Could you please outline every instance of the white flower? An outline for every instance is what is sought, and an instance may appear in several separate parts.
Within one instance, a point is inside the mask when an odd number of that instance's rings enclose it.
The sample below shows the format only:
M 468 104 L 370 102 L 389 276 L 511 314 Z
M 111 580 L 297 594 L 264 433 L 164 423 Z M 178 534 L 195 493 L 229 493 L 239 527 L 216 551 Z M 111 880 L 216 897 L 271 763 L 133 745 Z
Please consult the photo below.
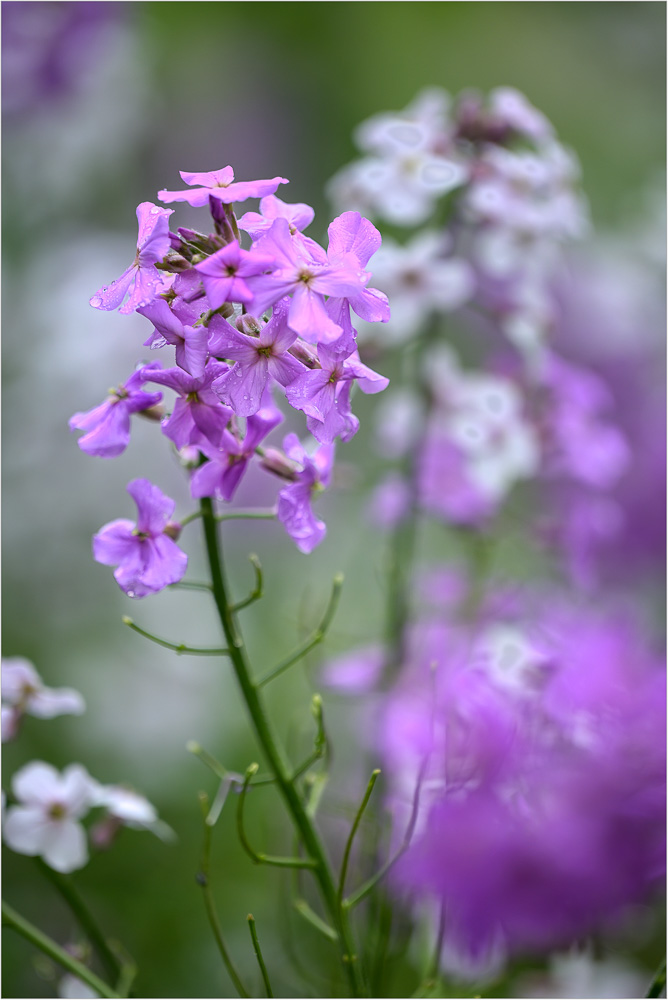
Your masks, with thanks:
M 85 704 L 82 697 L 77 691 L 67 688 L 50 689 L 45 686 L 34 667 L 28 660 L 19 657 L 2 659 L 1 669 L 2 689 L 2 742 L 12 739 L 16 735 L 22 714 L 28 714 L 45 720 L 63 714 L 82 714 L 85 710 Z
M 83 867 L 89 861 L 85 831 L 78 821 L 85 815 L 94 803 L 95 784 L 83 767 L 78 764 L 69 765 L 61 775 L 50 765 L 37 760 L 26 765 L 15 774 L 12 780 L 13 794 L 20 804 L 8 808 L 3 831 L 5 843 L 13 850 L 25 855 L 42 857 L 46 863 L 59 872 L 67 873 Z
M 384 343 L 398 343 L 406 341 L 418 332 L 432 312 L 449 312 L 458 308 L 469 299 L 474 290 L 475 280 L 470 265 L 463 260 L 445 255 L 447 248 L 441 234 L 423 230 L 403 247 L 390 240 L 385 241 L 374 257 L 374 282 L 391 300 L 391 318 L 383 327 L 381 336 Z M 371 324 L 361 326 L 360 336 L 371 332 Z M 372 333 L 378 336 L 376 329 Z
M 58 996 L 63 1000 L 97 1000 L 99 994 L 95 991 L 90 986 L 74 975 L 67 973 L 60 981 L 58 985 Z

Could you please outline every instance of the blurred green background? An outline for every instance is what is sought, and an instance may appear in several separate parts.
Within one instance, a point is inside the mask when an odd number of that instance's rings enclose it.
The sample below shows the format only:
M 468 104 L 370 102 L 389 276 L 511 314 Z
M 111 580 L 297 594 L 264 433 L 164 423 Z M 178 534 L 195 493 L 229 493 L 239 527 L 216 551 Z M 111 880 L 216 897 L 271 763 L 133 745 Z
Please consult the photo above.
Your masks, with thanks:
M 197 790 L 215 791 L 214 779 L 184 748 L 196 738 L 230 768 L 243 771 L 257 753 L 226 665 L 162 652 L 121 625 L 122 614 L 176 641 L 219 645 L 216 623 L 203 595 L 173 592 L 133 603 L 117 589 L 110 570 L 91 561 L 90 537 L 104 522 L 134 514 L 124 486 L 134 476 L 147 476 L 177 501 L 178 516 L 192 509 L 183 475 L 153 426 L 136 421 L 130 450 L 113 462 L 87 458 L 68 434 L 67 419 L 74 411 L 89 409 L 148 352 L 139 346 L 148 332 L 143 319 L 91 311 L 88 297 L 127 267 L 135 248 L 135 205 L 179 184 L 178 170 L 210 170 L 232 163 L 240 180 L 281 174 L 291 179 L 282 197 L 315 205 L 314 239 L 323 237 L 330 218 L 323 184 L 355 155 L 350 132 L 365 116 L 404 107 L 421 87 L 517 87 L 552 120 L 562 140 L 578 153 L 595 226 L 615 231 L 641 203 L 648 185 L 661 184 L 665 143 L 665 5 L 661 3 L 225 3 L 3 4 L 4 90 L 4 383 L 3 654 L 30 657 L 48 684 L 77 686 L 89 704 L 86 716 L 45 722 L 27 719 L 19 741 L 5 748 L 5 783 L 25 761 L 41 757 L 60 767 L 79 760 L 102 782 L 128 782 L 147 795 L 179 837 L 168 846 L 147 834 L 125 830 L 111 853 L 96 856 L 74 879 L 110 936 L 120 938 L 140 965 L 136 994 L 151 997 L 204 997 L 233 995 L 211 939 L 195 877 L 202 840 Z M 274 525 L 230 525 L 224 531 L 235 588 L 240 597 L 252 583 L 246 553 L 258 551 L 266 570 L 267 598 L 245 614 L 251 652 L 259 669 L 281 657 L 316 621 L 335 571 L 344 570 L 347 586 L 325 652 L 343 651 L 378 637 L 383 597 L 383 543 L 364 517 L 366 494 L 378 465 L 369 442 L 374 398 L 356 398 L 361 433 L 338 451 L 338 487 L 320 502 L 329 537 L 311 557 L 302 556 Z M 284 934 L 292 924 L 283 876 L 254 868 L 238 847 L 229 808 L 215 830 L 213 880 L 228 943 L 248 979 L 257 978 L 244 916 L 253 911 L 279 996 L 313 995 L 286 956 Z M 63 943 L 76 938 L 74 923 L 30 859 L 4 852 L 4 894 L 10 902 Z M 333 730 L 339 731 L 338 782 L 325 810 L 333 838 L 340 836 L 348 798 L 359 799 L 364 781 L 343 734 L 363 724 L 355 710 L 328 698 Z M 320 658 L 276 684 L 271 700 L 294 755 L 310 741 L 309 700 Z M 52 973 L 23 941 L 6 934 L 4 996 L 54 996 Z M 279 854 L 291 847 L 274 793 L 262 791 L 250 805 L 256 842 Z M 51 57 L 59 47 L 72 72 L 65 86 L 48 82 L 29 99 L 40 51 Z M 301 928 L 295 958 L 326 979 L 331 958 L 315 934 Z M 95 5 L 101 22 L 82 45 L 56 29 L 67 7 L 82 16 Z M 197 523 L 183 535 L 194 580 L 204 575 Z M 204 216 L 178 208 L 178 224 L 205 225 Z M 245 503 L 271 503 L 271 494 L 258 500 L 250 483 Z

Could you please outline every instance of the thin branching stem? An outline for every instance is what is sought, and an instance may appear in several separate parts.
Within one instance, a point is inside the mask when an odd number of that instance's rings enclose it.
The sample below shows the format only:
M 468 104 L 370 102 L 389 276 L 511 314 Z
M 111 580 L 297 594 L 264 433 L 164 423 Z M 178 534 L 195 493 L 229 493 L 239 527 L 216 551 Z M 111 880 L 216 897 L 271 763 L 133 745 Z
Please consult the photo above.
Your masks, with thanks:
M 304 657 L 324 639 L 335 615 L 343 583 L 343 574 L 338 574 L 334 577 L 330 598 L 326 610 L 320 623 L 307 640 L 299 646 L 296 650 L 260 679 L 257 683 L 259 688 L 273 680 Z
M 249 998 L 250 994 L 244 985 L 232 961 L 225 945 L 210 885 L 210 865 L 212 826 L 206 822 L 209 807 L 208 798 L 205 793 L 200 793 L 200 804 L 204 821 L 203 825 L 204 836 L 200 870 L 197 876 L 197 881 L 203 891 L 206 912 L 212 932 L 224 965 L 240 997 Z
M 205 543 L 211 574 L 214 598 L 233 667 L 257 737 L 272 772 L 276 776 L 278 788 L 292 819 L 296 833 L 304 846 L 306 855 L 314 862 L 313 872 L 319 886 L 325 908 L 336 931 L 340 957 L 352 995 L 359 998 L 365 991 L 347 914 L 339 907 L 332 869 L 319 834 L 292 779 L 292 768 L 279 744 L 263 703 L 258 685 L 253 682 L 243 638 L 229 601 L 216 522 L 211 498 L 202 498 L 201 505 Z
M 54 886 L 72 912 L 79 925 L 98 955 L 108 977 L 112 982 L 117 982 L 122 972 L 122 964 L 111 949 L 102 931 L 76 889 L 71 878 L 56 871 L 39 858 L 35 862 L 42 873 Z
M 254 950 L 265 988 L 266 994 L 269 999 L 274 997 L 265 962 L 262 953 L 258 937 L 254 918 L 252 914 L 248 914 L 247 919 Z
M 10 927 L 54 961 L 88 985 L 100 995 L 105 998 L 119 998 L 123 995 L 115 991 L 89 969 L 62 948 L 55 942 L 3 901 L 2 906 L 2 923 L 6 926 Z
M 338 887 L 338 897 L 340 905 L 343 898 L 343 896 L 350 855 L 356 833 L 378 777 L 381 773 L 379 769 L 375 769 L 372 773 L 365 792 L 364 796 L 356 814 L 345 846 Z
M 648 998 L 657 998 L 661 996 L 666 986 L 666 960 L 665 957 L 656 973 L 648 990 L 645 996 Z
M 255 587 L 245 599 L 232 605 L 231 611 L 235 613 L 249 606 L 263 597 L 263 574 L 261 565 L 259 559 L 255 554 L 251 554 L 248 558 L 253 566 L 255 573 Z
M 225 656 L 229 655 L 229 651 L 224 648 L 208 648 L 192 647 L 182 643 L 177 644 L 160 638 L 145 630 L 136 624 L 132 619 L 124 615 L 121 622 L 145 638 L 162 647 L 175 652 L 180 655 Z

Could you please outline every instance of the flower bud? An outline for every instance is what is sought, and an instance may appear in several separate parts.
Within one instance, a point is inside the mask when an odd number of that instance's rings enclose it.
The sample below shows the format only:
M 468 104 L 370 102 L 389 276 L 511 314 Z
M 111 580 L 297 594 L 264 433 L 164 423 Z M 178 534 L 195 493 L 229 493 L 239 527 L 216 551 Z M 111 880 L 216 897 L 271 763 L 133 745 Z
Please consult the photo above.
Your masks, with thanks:
M 297 471 L 294 464 L 279 450 L 268 446 L 264 451 L 260 464 L 262 467 L 278 476 L 291 482 L 295 482 L 298 478 Z

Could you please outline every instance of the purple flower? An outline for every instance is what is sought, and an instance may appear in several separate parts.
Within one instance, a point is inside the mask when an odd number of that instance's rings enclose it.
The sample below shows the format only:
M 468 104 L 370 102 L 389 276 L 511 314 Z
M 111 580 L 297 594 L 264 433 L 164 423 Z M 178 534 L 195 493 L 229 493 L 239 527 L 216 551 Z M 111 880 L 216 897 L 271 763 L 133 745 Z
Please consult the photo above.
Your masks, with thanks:
M 185 325 L 171 309 L 164 299 L 159 298 L 147 306 L 141 308 L 137 311 L 152 322 L 154 326 L 154 332 L 143 345 L 154 349 L 160 348 L 169 343 L 175 347 L 175 357 L 177 365 L 193 376 L 198 378 L 203 374 L 208 352 L 209 331 L 203 326 L 196 327 Z
M 262 395 L 272 380 L 285 387 L 308 369 L 288 352 L 298 335 L 287 326 L 289 300 L 285 299 L 275 305 L 271 320 L 265 325 L 251 317 L 246 316 L 239 318 L 246 329 L 253 329 L 257 335 L 250 336 L 225 323 L 225 330 L 215 336 L 215 354 L 232 360 L 236 363 L 211 385 L 223 402 L 230 405 L 238 416 L 249 416 L 257 412 L 262 404 Z
M 325 307 L 325 295 L 341 298 L 357 298 L 370 275 L 362 271 L 354 258 L 329 262 L 326 253 L 318 244 L 297 234 L 292 236 L 287 218 L 276 218 L 269 231 L 254 245 L 259 250 L 272 255 L 276 259 L 272 273 L 252 278 L 248 283 L 253 292 L 252 310 L 259 315 L 285 295 L 292 295 L 288 321 L 291 328 L 309 342 L 331 342 L 338 339 L 343 331 L 341 326 L 331 319 Z
M 210 459 L 194 471 L 191 480 L 191 495 L 195 498 L 215 496 L 225 501 L 231 501 L 244 473 L 259 444 L 283 419 L 281 412 L 265 396 L 265 404 L 253 415 L 248 417 L 245 436 L 242 440 L 229 431 L 225 431 L 220 449 L 215 449 L 205 444 L 200 449 Z
M 105 565 L 117 565 L 114 578 L 128 596 L 138 598 L 157 592 L 183 578 L 187 567 L 187 556 L 175 543 L 172 536 L 181 529 L 169 520 L 176 504 L 146 479 L 135 479 L 128 484 L 127 490 L 137 505 L 138 517 L 136 525 L 127 519 L 120 519 L 103 526 L 93 539 L 93 553 L 95 560 Z
M 284 202 L 273 194 L 261 199 L 260 206 L 260 214 L 253 212 L 247 212 L 238 221 L 238 225 L 241 230 L 248 232 L 254 242 L 268 231 L 276 218 L 285 218 L 288 222 L 291 233 L 301 232 L 310 225 L 314 217 L 314 211 L 309 205 L 302 203 L 291 204 Z
M 328 346 L 320 343 L 318 353 L 322 368 L 314 370 L 306 370 L 287 387 L 286 396 L 293 407 L 305 412 L 309 418 L 309 429 L 319 442 L 330 444 L 339 433 L 345 441 L 354 435 L 359 424 L 350 411 L 349 396 L 352 380 L 357 380 L 363 392 L 373 394 L 381 391 L 387 387 L 389 380 L 361 363 L 356 352 L 348 357 L 334 348 L 338 345 Z
M 146 378 L 145 373 L 159 368 L 158 363 L 143 366 L 133 373 L 124 385 L 110 391 L 108 398 L 98 406 L 89 411 L 76 413 L 69 419 L 69 427 L 71 431 L 78 429 L 86 432 L 77 442 L 80 448 L 88 454 L 106 458 L 114 457 L 122 453 L 130 442 L 130 420 L 131 414 L 144 411 L 158 404 L 162 398 L 162 392 L 148 393 L 143 391 L 143 385 Z
M 126 314 L 150 303 L 163 289 L 166 277 L 155 267 L 155 263 L 162 260 L 171 247 L 168 228 L 168 218 L 174 211 L 163 209 L 149 202 L 139 204 L 136 212 L 139 225 L 139 230 L 136 257 L 134 261 L 121 276 L 109 285 L 102 288 L 91 297 L 90 305 L 97 309 L 114 310 L 120 306 L 120 312 Z M 122 305 L 129 291 L 130 296 L 127 302 Z
M 179 394 L 172 415 L 162 423 L 162 431 L 180 449 L 188 445 L 197 445 L 203 441 L 210 441 L 214 447 L 218 448 L 233 411 L 222 405 L 210 386 L 213 381 L 228 370 L 224 363 L 209 359 L 201 376 L 195 378 L 179 367 L 164 370 L 154 369 L 147 373 L 146 380 L 167 386 Z
M 201 276 L 211 307 L 215 310 L 228 301 L 242 303 L 246 305 L 253 300 L 253 295 L 245 278 L 258 275 L 272 267 L 275 259 L 271 256 L 242 250 L 236 239 L 194 267 Z
M 188 185 L 197 187 L 193 190 L 172 191 L 162 190 L 158 193 L 158 199 L 166 203 L 177 202 L 186 202 L 195 207 L 207 206 L 210 196 L 225 204 L 244 201 L 250 198 L 261 198 L 274 193 L 280 184 L 288 183 L 287 179 L 279 176 L 269 179 L 244 182 L 234 182 L 234 170 L 228 165 L 220 170 L 207 172 L 180 172 L 181 179 Z
M 661 875 L 665 860 L 665 670 L 635 625 L 618 614 L 605 615 L 570 605 L 552 593 L 519 602 L 514 612 L 490 611 L 475 626 L 455 627 L 440 618 L 417 623 L 409 634 L 403 673 L 385 705 L 381 736 L 395 807 L 409 811 L 418 771 L 423 777 L 418 833 L 398 867 L 395 883 L 444 904 L 448 914 L 443 963 L 474 975 L 510 953 L 550 949 L 569 944 L 643 900 Z
M 312 456 L 308 455 L 295 434 L 288 434 L 284 440 L 284 447 L 287 457 L 302 469 L 296 472 L 296 481 L 285 487 L 278 494 L 277 516 L 301 552 L 309 553 L 325 538 L 326 530 L 325 523 L 315 518 L 311 508 L 311 500 L 314 493 L 329 485 L 334 455 L 334 445 L 322 445 Z

